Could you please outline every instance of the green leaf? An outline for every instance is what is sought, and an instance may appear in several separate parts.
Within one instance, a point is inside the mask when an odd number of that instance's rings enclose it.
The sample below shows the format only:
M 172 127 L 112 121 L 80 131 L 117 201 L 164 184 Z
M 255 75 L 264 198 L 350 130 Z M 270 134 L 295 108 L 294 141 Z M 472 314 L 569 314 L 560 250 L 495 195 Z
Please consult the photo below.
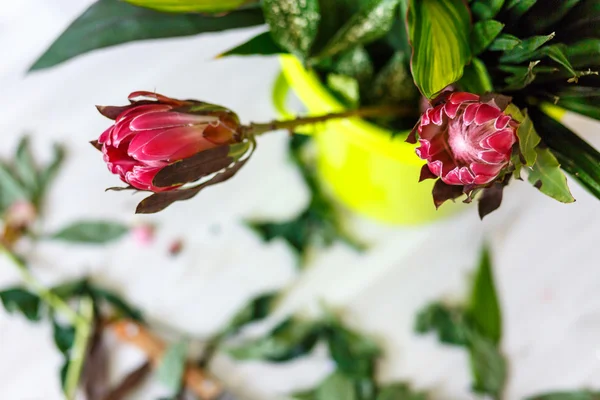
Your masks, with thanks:
M 49 188 L 52 181 L 55 177 L 63 163 L 65 155 L 64 147 L 58 144 L 54 144 L 53 149 L 53 157 L 50 163 L 41 172 L 39 176 L 39 191 L 36 197 L 36 202 L 39 204 L 40 201 Z
M 571 98 L 560 98 L 556 104 L 561 107 L 566 109 L 595 119 L 600 121 L 600 103 L 597 97 L 590 98 L 581 98 L 577 99 Z
M 30 199 L 27 191 L 15 176 L 9 167 L 0 161 L 0 191 L 2 202 L 2 208 L 10 207 L 15 201 Z
M 358 45 L 364 45 L 384 36 L 391 29 L 396 15 L 395 11 L 398 5 L 399 0 L 371 0 L 362 7 L 359 12 L 353 15 L 330 40 L 318 54 L 316 58 L 323 58 L 335 55 L 347 50 Z
M 373 339 L 344 327 L 339 321 L 336 321 L 326 328 L 326 335 L 330 353 L 337 366 L 338 370 L 348 376 L 355 378 L 368 378 L 373 376 L 376 358 L 381 354 L 381 350 L 377 344 Z
M 495 39 L 489 47 L 488 50 L 495 51 L 506 51 L 511 50 L 521 43 L 520 39 L 510 34 L 502 33 Z
M 458 83 L 459 87 L 464 91 L 477 94 L 482 94 L 493 91 L 493 85 L 487 68 L 483 62 L 478 58 L 473 58 L 472 62 L 465 67 L 463 75 L 461 79 Z
M 472 388 L 474 392 L 482 394 L 487 394 L 496 399 L 501 399 L 506 382 L 507 372 L 506 362 L 504 358 L 492 341 L 474 333 L 470 336 L 469 352 L 470 356 L 471 372 L 474 380 Z
M 372 80 L 374 67 L 369 54 L 363 46 L 358 46 L 340 54 L 334 59 L 330 68 L 333 73 L 349 76 L 357 80 L 357 81 L 361 86 L 368 85 Z
M 374 104 L 400 104 L 409 106 L 413 106 L 418 103 L 420 95 L 417 89 L 412 82 L 408 62 L 408 56 L 400 52 L 396 52 L 377 74 L 375 78 L 371 81 L 368 96 L 369 100 Z
M 535 4 L 527 14 L 521 26 L 527 26 L 531 32 L 542 33 L 550 30 L 553 26 L 561 21 L 569 12 L 572 8 L 578 4 L 581 0 L 563 0 L 551 3 L 551 8 L 545 0 Z
M 350 108 L 356 108 L 359 103 L 360 95 L 359 82 L 354 78 L 349 76 L 330 73 L 327 77 L 326 85 L 334 94 L 342 100 L 342 102 Z
M 513 48 L 506 51 L 500 58 L 500 62 L 505 63 L 520 63 L 531 59 L 535 55 L 534 51 L 536 50 L 547 42 L 555 37 L 554 33 L 548 34 L 550 35 L 534 36 L 526 39 L 522 41 Z
M 565 53 L 566 51 L 566 46 L 561 44 L 555 45 L 545 46 L 540 49 L 539 52 L 544 55 L 547 56 L 562 66 L 568 72 L 574 77 L 575 82 L 577 81 L 578 73 L 574 69 L 567 57 Z
M 589 38 L 570 44 L 564 48 L 565 53 L 567 58 L 574 67 L 577 68 L 596 67 L 600 66 L 600 39 L 596 38 Z
M 66 356 L 69 352 L 73 345 L 75 338 L 75 327 L 68 325 L 62 325 L 58 323 L 54 318 L 52 321 L 54 342 L 56 346 L 62 354 Z
M 221 13 L 234 10 L 249 3 L 254 3 L 254 1 L 242 0 L 124 0 L 129 3 L 138 6 L 145 7 L 165 12 L 183 13 L 194 12 Z
M 130 230 L 127 226 L 117 222 L 101 221 L 78 221 L 48 236 L 52 239 L 62 240 L 72 242 L 91 244 L 104 244 L 119 239 Z
M 177 394 L 182 384 L 182 380 L 187 358 L 187 345 L 183 342 L 178 342 L 168 347 L 157 369 L 157 376 L 159 381 L 168 388 L 168 389 L 173 395 Z
M 99 0 L 74 21 L 32 66 L 29 70 L 36 70 L 51 67 L 77 56 L 90 51 L 134 41 L 152 39 L 193 35 L 209 32 L 215 32 L 258 25 L 264 22 L 263 16 L 260 9 L 237 10 L 223 16 L 217 17 L 206 16 L 199 14 L 168 14 L 134 6 L 119 0 Z
M 39 321 L 41 318 L 41 301 L 39 297 L 23 288 L 19 287 L 15 287 L 0 291 L 0 299 L 5 309 L 10 313 L 17 311 L 24 315 L 29 321 Z
M 265 18 L 269 25 L 271 34 L 273 39 L 277 44 L 302 60 L 306 58 L 316 37 L 319 23 L 321 18 L 319 4 L 318 0 L 262 0 L 262 6 Z
M 567 185 L 566 177 L 560 169 L 560 166 L 556 158 L 548 148 L 536 148 L 537 156 L 536 162 L 531 169 L 528 178 L 529 182 L 535 186 L 543 193 L 563 203 L 570 203 L 575 201 Z
M 228 50 L 216 57 L 219 58 L 230 56 L 244 56 L 261 55 L 265 56 L 288 53 L 276 44 L 272 37 L 271 33 L 268 31 L 260 34 L 252 38 L 248 41 L 229 50 Z
M 484 246 L 481 252 L 478 269 L 476 273 L 471 291 L 468 309 L 469 315 L 479 333 L 496 344 L 500 342 L 502 334 L 502 317 L 496 289 L 494 282 L 491 259 L 488 246 Z
M 529 397 L 524 400 L 597 400 L 600 396 L 600 392 L 595 392 L 584 390 L 580 390 L 578 391 L 564 391 L 548 393 L 543 394 Z
M 249 360 L 254 359 L 265 360 L 275 362 L 283 362 L 308 354 L 313 348 L 320 337 L 322 330 L 322 326 L 317 323 L 305 321 L 297 319 L 289 318 L 281 323 L 267 335 L 261 338 L 249 341 L 238 346 L 228 349 L 228 353 L 234 358 L 238 360 Z
M 413 51 L 411 66 L 414 80 L 423 95 L 429 99 L 433 97 L 447 86 L 459 80 L 462 75 L 464 66 L 469 62 L 471 56 L 469 43 L 470 23 L 469 12 L 463 0 L 450 0 L 446 1 L 430 0 L 411 0 L 408 15 L 409 36 Z
M 474 56 L 478 55 L 488 48 L 500 33 L 504 27 L 503 23 L 493 20 L 487 20 L 485 21 L 480 21 L 473 25 L 473 29 L 470 37 L 471 51 Z
M 315 400 L 316 398 L 316 390 L 309 390 L 305 391 L 293 393 L 290 397 L 294 400 Z
M 526 110 L 523 110 L 524 118 L 521 122 L 517 130 L 517 136 L 519 140 L 519 148 L 525 160 L 525 166 L 531 166 L 535 164 L 537 156 L 536 148 L 541 140 L 535 129 L 533 123 L 527 114 Z
M 427 400 L 427 394 L 413 391 L 408 384 L 402 383 L 393 383 L 381 387 L 377 396 L 375 400 Z
M 508 15 L 507 19 L 510 19 L 512 21 L 518 21 L 530 8 L 534 6 L 537 0 L 506 0 L 506 9 L 509 15 Z
M 268 316 L 275 304 L 278 295 L 277 291 L 272 293 L 263 294 L 252 299 L 248 304 L 235 314 L 224 331 L 228 334 L 233 334 L 239 331 L 244 325 L 264 319 Z
M 140 310 L 130 305 L 114 293 L 105 289 L 100 288 L 93 286 L 89 286 L 88 290 L 91 295 L 96 299 L 101 299 L 109 303 L 117 312 L 121 316 L 135 320 L 143 323 L 143 316 Z
M 470 6 L 473 13 L 477 17 L 482 20 L 486 20 L 494 18 L 500 10 L 504 4 L 504 0 L 474 0 Z
M 336 372 L 327 377 L 316 390 L 315 397 L 316 400 L 359 400 L 357 396 L 353 381 L 342 373 Z
M 506 78 L 505 81 L 506 85 L 505 90 L 517 90 L 522 89 L 530 84 L 535 80 L 536 76 L 536 66 L 540 63 L 539 59 L 538 61 L 531 61 L 527 67 L 516 66 L 512 67 L 506 66 L 499 66 L 500 69 L 506 72 L 512 73 L 512 75 Z
M 421 310 L 416 317 L 415 332 L 422 334 L 433 331 L 437 332 L 438 337 L 441 343 L 463 346 L 468 345 L 468 339 L 469 329 L 465 314 L 462 310 L 450 308 L 439 303 L 433 303 Z
M 36 193 L 38 189 L 38 183 L 36 166 L 31 151 L 29 137 L 25 136 L 22 137 L 18 146 L 15 158 L 15 170 L 26 190 L 32 195 Z
M 590 145 L 569 129 L 537 108 L 530 109 L 530 115 L 534 122 L 545 144 L 549 146 L 561 165 L 561 168 L 568 173 L 591 193 L 595 196 L 600 199 L 600 152 Z

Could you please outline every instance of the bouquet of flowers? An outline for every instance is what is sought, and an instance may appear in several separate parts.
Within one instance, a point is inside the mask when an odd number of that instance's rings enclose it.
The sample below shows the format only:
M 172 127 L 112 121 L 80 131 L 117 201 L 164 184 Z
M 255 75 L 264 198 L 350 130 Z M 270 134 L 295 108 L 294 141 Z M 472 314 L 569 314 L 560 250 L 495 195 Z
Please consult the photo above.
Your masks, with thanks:
M 433 199 L 437 208 L 445 201 L 463 196 L 466 203 L 478 198 L 481 217 L 500 207 L 503 188 L 513 180 L 526 178 L 535 188 L 561 202 L 574 202 L 564 172 L 600 198 L 600 153 L 559 121 L 564 109 L 600 120 L 598 96 L 600 60 L 600 3 L 595 0 L 323 0 L 99 0 L 80 16 L 30 68 L 36 70 L 53 66 L 89 51 L 137 40 L 190 35 L 262 25 L 265 31 L 233 49 L 225 50 L 219 57 L 290 54 L 300 61 L 346 109 L 335 113 L 259 124 L 242 124 L 234 111 L 202 101 L 173 99 L 153 92 L 133 92 L 129 97 L 130 105 L 97 107 L 101 114 L 115 121 L 93 144 L 101 151 L 110 171 L 129 185 L 124 188 L 154 192 L 140 203 L 138 213 L 158 212 L 176 201 L 190 199 L 206 187 L 230 179 L 247 162 L 256 146 L 256 136 L 282 128 L 293 132 L 300 126 L 335 119 L 362 117 L 397 134 L 410 143 L 418 144 L 413 155 L 425 161 L 418 180 L 434 179 Z

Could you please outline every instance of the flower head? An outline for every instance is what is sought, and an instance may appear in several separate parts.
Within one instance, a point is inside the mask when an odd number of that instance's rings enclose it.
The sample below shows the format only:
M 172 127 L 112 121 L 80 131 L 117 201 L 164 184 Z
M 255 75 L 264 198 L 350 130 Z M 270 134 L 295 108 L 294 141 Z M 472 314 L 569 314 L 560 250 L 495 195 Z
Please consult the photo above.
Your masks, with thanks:
M 517 140 L 516 131 L 519 123 L 504 112 L 493 100 L 485 102 L 477 95 L 464 92 L 455 92 L 446 96 L 442 102 L 426 110 L 418 124 L 419 146 L 416 150 L 417 155 L 426 161 L 429 171 L 448 185 L 476 186 L 489 184 L 494 181 L 509 163 L 513 146 Z
M 115 121 L 113 125 L 103 132 L 97 141 L 101 148 L 104 160 L 112 173 L 118 175 L 125 182 L 138 189 L 159 192 L 171 190 L 181 186 L 180 184 L 163 187 L 153 185 L 153 180 L 160 170 L 173 163 L 190 157 L 207 150 L 241 141 L 239 130 L 239 120 L 236 114 L 222 107 L 206 103 L 189 100 L 184 101 L 170 98 L 154 93 L 142 91 L 131 93 L 128 98 L 132 104 L 123 107 L 107 106 L 97 107 L 101 114 Z

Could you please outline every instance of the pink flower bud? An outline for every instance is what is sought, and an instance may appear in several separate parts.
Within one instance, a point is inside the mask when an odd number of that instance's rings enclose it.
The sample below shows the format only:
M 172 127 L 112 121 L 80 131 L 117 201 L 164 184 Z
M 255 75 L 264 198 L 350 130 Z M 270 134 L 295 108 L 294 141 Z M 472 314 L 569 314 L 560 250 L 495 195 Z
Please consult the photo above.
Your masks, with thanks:
M 118 175 L 125 182 L 138 189 L 159 192 L 174 189 L 182 185 L 158 187 L 152 183 L 155 176 L 162 168 L 175 162 L 195 155 L 203 151 L 217 147 L 239 142 L 241 138 L 239 132 L 239 120 L 236 114 L 222 107 L 197 101 L 189 100 L 184 101 L 170 98 L 152 92 L 134 92 L 129 95 L 130 105 L 121 107 L 109 106 L 98 106 L 99 112 L 109 118 L 115 120 L 114 124 L 101 134 L 98 141 L 102 151 L 104 160 L 112 173 Z
M 14 229 L 24 229 L 28 227 L 34 223 L 37 216 L 37 211 L 35 207 L 31 202 L 25 200 L 21 200 L 12 204 L 8 209 L 5 216 L 5 221 L 6 225 L 10 226 Z
M 448 185 L 484 185 L 494 181 L 509 162 L 513 145 L 517 141 L 516 130 L 518 122 L 503 112 L 493 100 L 486 102 L 480 101 L 480 96 L 464 92 L 455 92 L 448 95 L 442 103 L 429 108 L 422 116 L 418 126 L 419 141 L 420 145 L 416 150 L 418 156 L 427 161 L 427 165 L 431 173 Z
M 156 229 L 154 225 L 145 223 L 135 226 L 132 230 L 132 235 L 134 240 L 138 245 L 143 246 L 149 246 L 154 242 L 155 234 Z

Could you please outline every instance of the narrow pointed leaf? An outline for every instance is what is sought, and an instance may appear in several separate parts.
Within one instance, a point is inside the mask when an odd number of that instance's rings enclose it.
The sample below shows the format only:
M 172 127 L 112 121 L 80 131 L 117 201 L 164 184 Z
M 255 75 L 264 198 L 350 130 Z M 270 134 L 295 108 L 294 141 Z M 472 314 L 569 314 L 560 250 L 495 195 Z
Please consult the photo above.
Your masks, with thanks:
M 271 33 L 267 31 L 260 34 L 252 38 L 246 42 L 235 47 L 217 56 L 219 58 L 230 56 L 246 56 L 259 55 L 266 56 L 287 53 L 287 51 L 281 48 L 273 39 Z
M 413 50 L 411 65 L 412 73 L 416 84 L 425 97 L 430 99 L 447 86 L 459 80 L 463 73 L 464 66 L 468 63 L 471 57 L 469 39 L 469 34 L 471 27 L 469 12 L 463 0 L 450 0 L 446 1 L 430 0 L 411 0 L 408 15 L 409 37 Z
M 531 166 L 535 164 L 537 156 L 536 148 L 541 139 L 537 133 L 533 124 L 533 123 L 526 113 L 526 110 L 523 110 L 525 116 L 524 120 L 520 124 L 517 130 L 517 136 L 519 139 L 519 148 L 525 160 L 525 164 L 523 165 Z
M 260 9 L 237 10 L 223 16 L 207 16 L 199 14 L 173 14 L 163 13 L 131 5 L 119 0 L 98 0 L 71 24 L 55 41 L 37 61 L 31 66 L 30 70 L 36 70 L 51 67 L 77 56 L 91 51 L 134 41 L 152 39 L 193 35 L 209 32 L 215 32 L 258 25 L 264 22 L 263 16 Z
M 500 10 L 504 4 L 505 0 L 474 0 L 470 6 L 472 11 L 479 19 L 483 20 L 487 20 L 495 17 Z
M 32 293 L 21 287 L 15 287 L 0 291 L 0 299 L 4 307 L 8 312 L 12 313 L 16 311 L 22 313 L 29 321 L 39 321 L 41 317 L 41 300 L 36 294 Z
M 100 221 L 78 221 L 50 235 L 49 238 L 57 240 L 90 244 L 104 244 L 119 239 L 129 231 L 129 227 L 118 222 Z
M 485 21 L 480 21 L 474 24 L 470 40 L 472 52 L 474 56 L 478 55 L 486 49 L 487 49 L 500 33 L 504 27 L 503 23 L 493 20 L 487 20 Z
M 521 43 L 521 40 L 513 35 L 502 33 L 496 38 L 488 48 L 489 50 L 494 51 L 504 51 L 511 50 Z
M 534 36 L 524 40 L 513 48 L 505 52 L 500 58 L 500 62 L 507 63 L 518 63 L 529 60 L 534 56 L 533 52 L 550 40 L 554 38 L 555 34 L 551 33 L 552 34 L 540 36 Z
M 178 342 L 168 347 L 158 367 L 157 374 L 158 380 L 165 386 L 166 386 L 172 395 L 176 395 L 181 386 L 187 357 L 187 345 L 183 342 Z
M 324 380 L 315 392 L 315 400 L 332 400 L 336 399 L 353 400 L 358 400 L 359 398 L 356 391 L 354 382 L 347 376 L 339 372 L 335 372 Z
M 158 11 L 178 13 L 198 12 L 209 13 L 221 13 L 231 11 L 248 4 L 257 2 L 255 0 L 124 0 L 127 2 L 134 5 L 153 9 Z
M 478 58 L 474 58 L 471 63 L 466 66 L 462 77 L 458 83 L 458 86 L 464 91 L 481 95 L 493 91 L 493 85 L 487 68 L 483 62 Z
M 600 396 L 600 392 L 596 392 L 585 390 L 577 390 L 573 391 L 560 391 L 548 393 L 528 397 L 524 400 L 597 400 Z
M 477 393 L 489 395 L 492 399 L 501 399 L 505 387 L 507 375 L 507 368 L 506 361 L 496 345 L 490 340 L 476 333 L 472 333 L 470 341 L 469 348 L 471 371 L 474 381 L 472 386 L 472 390 Z

